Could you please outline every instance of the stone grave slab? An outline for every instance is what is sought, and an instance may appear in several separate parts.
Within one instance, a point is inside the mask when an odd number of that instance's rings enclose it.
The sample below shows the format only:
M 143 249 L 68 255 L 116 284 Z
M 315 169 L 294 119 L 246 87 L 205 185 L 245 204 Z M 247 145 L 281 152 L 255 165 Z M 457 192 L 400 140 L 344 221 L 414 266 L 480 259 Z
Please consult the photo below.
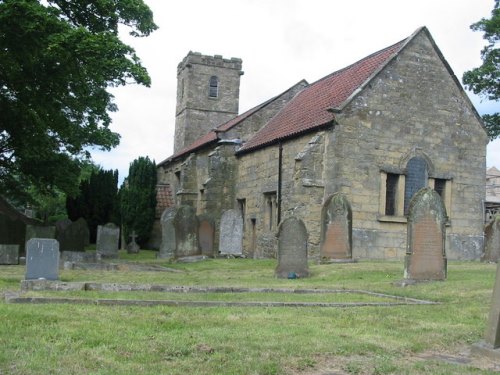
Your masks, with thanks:
M 447 219 L 446 210 L 439 194 L 432 189 L 425 188 L 418 191 L 412 199 L 409 206 L 407 240 L 407 250 L 405 260 L 405 279 L 420 280 L 442 280 L 446 279 L 447 269 L 447 261 L 445 253 L 445 224 Z
M 176 244 L 175 257 L 178 258 L 200 255 L 198 239 L 198 221 L 194 207 L 188 206 L 180 206 L 177 211 L 173 220 L 175 229 Z
M 481 258 L 482 261 L 491 262 L 498 262 L 500 255 L 500 215 L 496 215 L 485 227 L 484 234 L 485 232 L 485 250 L 484 254 Z
M 172 258 L 175 256 L 176 240 L 175 229 L 173 221 L 176 213 L 176 207 L 171 207 L 164 210 L 161 217 L 161 224 L 162 238 L 158 254 L 158 258 Z
M 238 210 L 232 209 L 225 211 L 222 215 L 220 224 L 219 253 L 223 255 L 242 255 L 243 226 L 243 222 L 241 214 Z
M 0 265 L 18 265 L 19 263 L 19 251 L 20 245 L 14 244 L 0 244 Z
M 326 262 L 338 260 L 347 260 L 352 259 L 352 212 L 350 204 L 346 197 L 340 193 L 335 193 L 327 199 L 322 210 L 321 225 L 321 233 L 320 256 L 322 262 Z
M 33 238 L 28 241 L 26 247 L 26 270 L 25 279 L 28 280 L 36 279 L 57 280 L 59 279 L 59 245 L 56 239 Z
M 104 258 L 117 258 L 118 254 L 120 234 L 120 229 L 113 223 L 109 223 L 103 226 L 101 225 L 98 226 L 97 237 L 96 250 L 97 254 Z
M 279 278 L 300 278 L 309 276 L 309 272 L 307 260 L 307 248 L 308 234 L 305 226 L 302 220 L 294 217 L 286 218 L 279 226 L 278 231 L 278 265 L 275 271 L 275 275 Z

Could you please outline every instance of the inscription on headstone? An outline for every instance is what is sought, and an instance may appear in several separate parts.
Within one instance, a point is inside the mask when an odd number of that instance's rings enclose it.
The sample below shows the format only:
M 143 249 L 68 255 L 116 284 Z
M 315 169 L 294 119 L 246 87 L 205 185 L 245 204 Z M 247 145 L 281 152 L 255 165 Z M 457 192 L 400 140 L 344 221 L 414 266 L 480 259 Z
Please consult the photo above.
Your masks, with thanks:
M 498 262 L 500 255 L 500 215 L 496 215 L 485 227 L 485 251 L 483 256 L 481 259 L 482 261 L 493 262 Z
M 242 255 L 243 221 L 240 212 L 237 210 L 232 209 L 226 211 L 222 214 L 220 226 L 219 249 L 219 253 L 226 255 Z
M 0 244 L 0 265 L 15 265 L 19 264 L 19 250 L 20 246 L 19 245 L 9 244 Z
M 416 280 L 443 280 L 446 278 L 447 266 L 447 262 L 445 254 L 445 224 L 447 219 L 446 210 L 440 196 L 433 189 L 425 188 L 417 192 L 410 203 L 408 216 L 407 251 L 405 262 L 405 278 Z
M 213 220 L 207 217 L 203 216 L 199 218 L 199 228 L 198 232 L 200 249 L 202 255 L 210 256 L 214 256 L 214 240 L 215 230 Z
M 175 229 L 173 221 L 176 213 L 176 209 L 174 207 L 166 208 L 161 217 L 161 222 L 162 238 L 158 255 L 158 258 L 173 258 L 175 255 L 176 242 Z
M 178 258 L 183 257 L 187 257 L 196 255 L 200 255 L 198 240 L 198 222 L 194 208 L 190 206 L 180 206 L 178 209 L 174 218 L 175 233 L 176 241 L 176 247 L 175 256 Z
M 326 261 L 340 259 L 352 259 L 352 211 L 349 203 L 346 197 L 340 193 L 334 193 L 325 203 L 322 212 L 322 218 L 320 254 L 322 261 Z
M 35 279 L 58 280 L 59 262 L 59 245 L 56 239 L 51 239 L 35 238 L 28 241 L 26 247 L 26 270 L 25 279 L 28 280 Z
M 113 223 L 109 223 L 103 226 L 99 225 L 98 228 L 97 234 L 96 253 L 104 258 L 114 258 L 118 257 L 119 242 L 120 234 L 120 229 Z
M 286 218 L 279 226 L 278 231 L 278 265 L 275 271 L 275 275 L 279 278 L 290 278 L 305 277 L 309 276 L 309 272 L 307 260 L 307 246 L 308 236 L 306 228 L 302 220 L 294 217 Z

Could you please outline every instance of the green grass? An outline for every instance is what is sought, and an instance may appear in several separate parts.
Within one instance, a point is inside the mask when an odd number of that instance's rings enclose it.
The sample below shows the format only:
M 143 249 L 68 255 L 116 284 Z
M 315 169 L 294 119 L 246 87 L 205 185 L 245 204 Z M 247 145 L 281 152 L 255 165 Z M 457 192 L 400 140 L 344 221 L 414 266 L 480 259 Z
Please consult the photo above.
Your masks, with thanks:
M 329 368 L 347 374 L 485 374 L 494 372 L 479 368 L 473 363 L 462 365 L 448 363 L 421 356 L 430 353 L 457 354 L 481 339 L 485 328 L 495 273 L 495 265 L 472 262 L 449 262 L 447 281 L 420 284 L 403 288 L 393 286 L 394 282 L 402 279 L 403 265 L 399 262 L 361 262 L 353 264 L 310 265 L 311 278 L 295 280 L 274 278 L 275 260 L 219 259 L 193 264 L 170 263 L 155 259 L 153 252 L 142 251 L 139 256 L 120 254 L 123 260 L 167 266 L 183 272 L 60 271 L 61 281 L 137 283 L 195 286 L 219 286 L 252 288 L 337 289 L 358 289 L 442 302 L 438 305 L 418 305 L 383 307 L 338 308 L 180 307 L 161 306 L 149 307 L 52 304 L 44 305 L 8 304 L 0 301 L 0 374 L 187 374 L 311 374 Z M 185 299 L 236 301 L 331 301 L 339 299 L 345 302 L 374 301 L 373 297 L 355 294 L 312 294 L 308 295 L 265 293 L 192 293 L 121 292 L 116 294 L 101 292 L 30 292 L 29 295 L 99 298 Z M 0 292 L 17 291 L 24 274 L 24 266 L 0 266 Z

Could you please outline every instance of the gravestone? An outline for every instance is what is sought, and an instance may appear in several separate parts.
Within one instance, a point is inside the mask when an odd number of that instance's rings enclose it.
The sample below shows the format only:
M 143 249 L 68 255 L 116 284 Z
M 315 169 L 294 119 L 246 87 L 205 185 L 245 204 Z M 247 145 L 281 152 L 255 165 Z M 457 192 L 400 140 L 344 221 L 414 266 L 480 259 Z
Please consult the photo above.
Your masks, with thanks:
M 127 253 L 131 254 L 135 254 L 139 253 L 140 249 L 140 247 L 137 243 L 136 240 L 137 234 L 136 236 L 135 231 L 133 231 L 131 237 L 132 239 L 130 243 L 128 244 L 127 245 Z
M 242 255 L 243 221 L 241 214 L 238 210 L 231 209 L 226 211 L 222 215 L 220 225 L 219 248 L 219 253 L 225 255 Z
M 178 258 L 200 255 L 198 240 L 198 222 L 194 208 L 190 206 L 180 206 L 176 213 L 173 221 L 175 229 L 176 244 L 175 257 Z
M 89 240 L 89 230 L 86 222 L 84 218 L 80 218 L 73 222 L 60 222 L 56 223 L 57 233 L 56 239 L 58 240 L 61 252 L 64 251 L 78 251 L 83 252 Z
M 275 271 L 275 275 L 279 278 L 288 278 L 307 277 L 309 274 L 307 259 L 307 246 L 308 236 L 306 228 L 302 220 L 294 217 L 286 218 L 279 226 L 278 231 L 278 265 Z
M 59 265 L 59 245 L 56 239 L 34 238 L 27 241 L 26 248 L 26 270 L 25 279 L 28 280 L 36 279 L 57 280 L 59 279 L 58 275 Z
M 173 221 L 176 213 L 176 207 L 171 207 L 164 210 L 161 217 L 161 222 L 162 238 L 158 255 L 158 258 L 173 258 L 175 255 L 176 242 L 175 229 Z
M 96 253 L 103 258 L 117 258 L 118 256 L 119 241 L 120 235 L 120 229 L 113 223 L 109 223 L 103 226 L 99 224 L 97 232 Z
M 447 218 L 446 210 L 439 194 L 432 189 L 425 188 L 418 191 L 412 199 L 409 205 L 407 237 L 407 250 L 405 260 L 405 278 L 415 280 L 445 280 L 447 272 L 447 261 L 445 253 L 445 225 Z
M 19 264 L 19 250 L 20 246 L 16 244 L 0 244 L 0 265 L 15 265 Z
M 352 212 L 351 207 L 346 197 L 340 193 L 335 193 L 327 199 L 322 209 L 321 224 L 321 233 L 320 256 L 322 262 L 352 259 Z
M 55 226 L 45 226 L 27 225 L 26 228 L 26 233 L 25 238 L 26 242 L 33 238 L 38 238 L 55 239 L 56 230 Z
M 497 265 L 496 275 L 488 321 L 484 337 L 484 339 L 478 343 L 474 344 L 471 351 L 474 356 L 484 356 L 499 362 L 500 358 L 500 265 Z
M 206 215 L 201 215 L 199 218 L 199 225 L 198 232 L 199 242 L 201 254 L 212 257 L 214 254 L 214 245 L 215 227 L 214 222 L 210 216 Z
M 496 215 L 485 227 L 484 234 L 485 232 L 485 250 L 484 254 L 481 258 L 482 261 L 493 262 L 498 262 L 500 255 L 500 215 Z

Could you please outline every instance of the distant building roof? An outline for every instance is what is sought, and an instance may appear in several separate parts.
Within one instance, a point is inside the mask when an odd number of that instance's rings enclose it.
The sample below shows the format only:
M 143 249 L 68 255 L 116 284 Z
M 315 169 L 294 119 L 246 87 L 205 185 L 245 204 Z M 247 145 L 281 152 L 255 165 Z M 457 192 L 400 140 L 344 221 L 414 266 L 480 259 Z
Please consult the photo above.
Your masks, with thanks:
M 161 217 L 161 216 L 165 209 L 175 206 L 175 202 L 173 196 L 172 190 L 170 184 L 160 184 L 156 186 L 156 199 L 157 203 L 156 208 L 156 214 L 155 212 L 157 218 Z

